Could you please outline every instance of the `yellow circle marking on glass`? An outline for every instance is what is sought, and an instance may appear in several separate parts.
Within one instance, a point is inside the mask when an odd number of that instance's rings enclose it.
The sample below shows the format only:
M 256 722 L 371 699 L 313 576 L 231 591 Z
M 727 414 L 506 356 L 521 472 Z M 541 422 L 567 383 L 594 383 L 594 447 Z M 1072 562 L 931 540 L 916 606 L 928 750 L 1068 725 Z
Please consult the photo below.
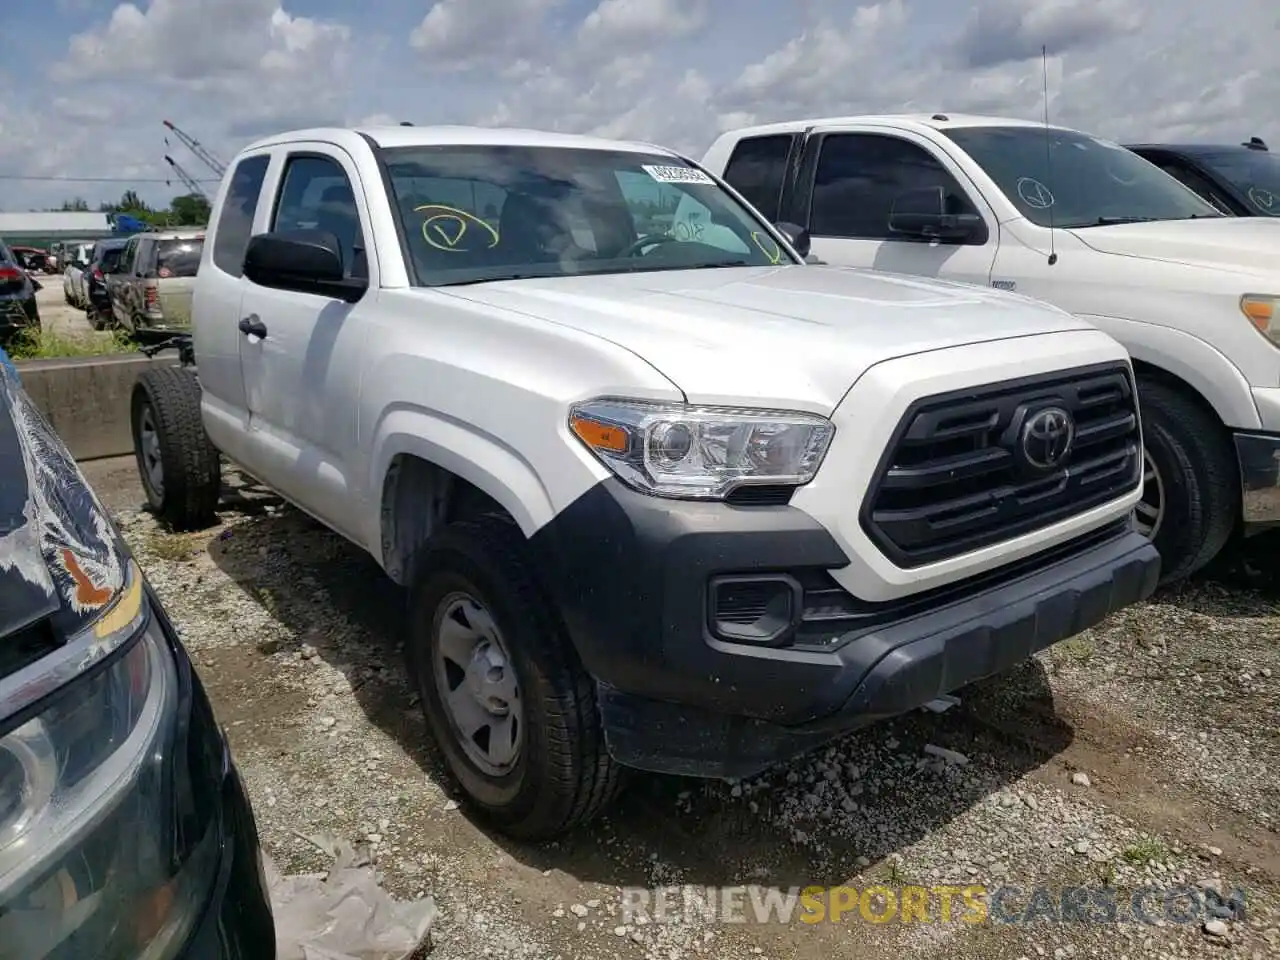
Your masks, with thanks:
M 485 249 L 491 249 L 499 243 L 500 237 L 499 232 L 487 222 L 464 210 L 438 204 L 428 204 L 413 208 L 414 212 L 422 214 L 424 218 L 421 227 L 422 238 L 433 248 L 446 252 L 472 252 L 461 244 L 471 225 L 477 226 L 487 234 L 490 241 Z

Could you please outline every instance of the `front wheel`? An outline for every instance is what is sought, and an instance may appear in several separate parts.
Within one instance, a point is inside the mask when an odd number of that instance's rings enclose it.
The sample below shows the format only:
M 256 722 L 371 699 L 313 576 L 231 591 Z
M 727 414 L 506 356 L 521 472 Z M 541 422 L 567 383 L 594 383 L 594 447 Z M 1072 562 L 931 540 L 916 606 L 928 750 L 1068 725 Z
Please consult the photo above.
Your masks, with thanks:
M 593 683 L 578 660 L 556 612 L 537 583 L 521 532 L 506 518 L 488 516 L 451 524 L 427 544 L 416 560 L 410 600 L 409 659 L 428 723 L 450 771 L 474 807 L 500 830 L 514 837 L 536 841 L 556 837 L 593 818 L 617 793 L 621 771 L 606 752 Z
M 1139 530 L 1151 538 L 1162 556 L 1161 584 L 1170 584 L 1193 574 L 1214 559 L 1231 536 L 1240 511 L 1239 475 L 1229 440 L 1219 421 L 1199 404 L 1176 389 L 1158 381 L 1144 379 L 1138 384 L 1144 431 L 1144 492 L 1136 511 Z
M 192 530 L 207 527 L 215 521 L 221 481 L 219 455 L 204 429 L 200 412 L 200 386 L 194 375 L 180 367 L 156 367 L 142 374 L 135 385 L 131 402 L 131 418 L 135 452 L 141 481 L 151 508 L 175 530 Z

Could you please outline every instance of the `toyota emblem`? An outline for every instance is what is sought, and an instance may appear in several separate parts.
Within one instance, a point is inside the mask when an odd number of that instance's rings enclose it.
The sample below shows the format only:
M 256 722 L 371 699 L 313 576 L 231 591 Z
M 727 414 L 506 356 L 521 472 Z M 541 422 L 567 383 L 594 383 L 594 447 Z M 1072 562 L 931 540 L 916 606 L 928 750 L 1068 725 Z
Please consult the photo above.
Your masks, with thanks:
M 1071 413 L 1059 407 L 1049 407 L 1040 410 L 1026 420 L 1021 431 L 1021 449 L 1023 457 L 1029 466 L 1039 470 L 1050 470 L 1062 464 L 1070 452 L 1075 438 L 1075 425 Z

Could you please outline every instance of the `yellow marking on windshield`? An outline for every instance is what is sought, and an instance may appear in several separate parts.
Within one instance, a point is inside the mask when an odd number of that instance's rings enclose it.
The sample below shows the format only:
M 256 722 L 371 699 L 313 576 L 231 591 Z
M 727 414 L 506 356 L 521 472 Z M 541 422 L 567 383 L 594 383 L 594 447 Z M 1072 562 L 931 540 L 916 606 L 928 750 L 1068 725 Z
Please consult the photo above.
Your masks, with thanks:
M 414 208 L 414 212 L 422 214 L 424 218 L 420 228 L 424 241 L 434 248 L 446 252 L 473 252 L 461 245 L 470 225 L 474 225 L 486 232 L 490 240 L 485 249 L 493 249 L 500 241 L 499 232 L 484 220 L 467 211 L 439 204 L 426 204 Z

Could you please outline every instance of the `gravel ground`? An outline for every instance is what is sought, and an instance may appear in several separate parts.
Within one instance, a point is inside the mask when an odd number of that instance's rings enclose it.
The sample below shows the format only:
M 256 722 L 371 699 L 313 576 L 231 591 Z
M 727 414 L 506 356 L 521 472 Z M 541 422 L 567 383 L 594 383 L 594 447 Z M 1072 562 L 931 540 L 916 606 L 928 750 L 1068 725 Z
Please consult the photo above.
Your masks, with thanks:
M 63 290 L 63 278 L 61 274 L 47 276 L 38 274 L 34 276 L 42 285 L 42 289 L 36 293 L 42 328 L 59 336 L 87 340 L 95 338 L 109 339 L 111 334 L 104 332 L 95 332 L 87 321 L 84 309 L 72 306 L 65 301 Z
M 606 820 L 559 843 L 528 847 L 484 831 L 467 818 L 441 768 L 402 668 L 403 596 L 360 551 L 268 494 L 232 480 L 219 526 L 195 535 L 169 535 L 143 510 L 131 460 L 86 464 L 86 474 L 114 512 L 193 653 L 250 788 L 265 846 L 284 870 L 311 871 L 325 864 L 310 836 L 334 834 L 367 849 L 395 896 L 433 894 L 441 912 L 432 955 L 443 958 L 891 958 L 1267 957 L 1280 956 L 1280 570 L 1273 559 L 1277 539 L 1258 538 L 1190 586 L 1123 613 L 1002 677 L 963 692 L 963 703 L 943 714 L 915 714 L 855 735 L 754 781 L 732 784 L 639 776 Z M 1026 911 L 1032 888 L 1077 885 L 1127 892 L 1148 884 L 1247 892 L 1244 916 L 1219 908 L 1223 918 L 1191 922 L 866 922 L 855 909 L 840 922 L 720 923 L 691 910 L 665 920 L 623 917 L 621 887 L 752 887 L 749 897 L 771 888 L 914 885 L 1020 887 L 1005 906 Z

